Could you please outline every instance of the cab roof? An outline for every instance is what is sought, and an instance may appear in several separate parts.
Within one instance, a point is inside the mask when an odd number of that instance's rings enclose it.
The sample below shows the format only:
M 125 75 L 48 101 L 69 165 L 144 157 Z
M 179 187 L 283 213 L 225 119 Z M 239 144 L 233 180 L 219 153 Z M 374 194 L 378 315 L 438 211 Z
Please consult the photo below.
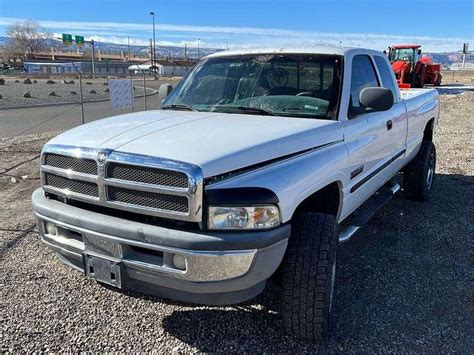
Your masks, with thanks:
M 337 46 L 309 46 L 305 47 L 280 47 L 258 48 L 254 48 L 234 50 L 230 50 L 218 52 L 206 56 L 206 58 L 212 58 L 230 56 L 246 55 L 259 54 L 320 54 L 337 55 L 344 56 L 347 52 L 351 51 L 380 52 L 367 49 L 347 47 Z
M 406 48 L 410 48 L 417 49 L 421 47 L 421 45 L 413 44 L 396 44 L 398 45 L 394 45 L 390 47 L 396 49 Z

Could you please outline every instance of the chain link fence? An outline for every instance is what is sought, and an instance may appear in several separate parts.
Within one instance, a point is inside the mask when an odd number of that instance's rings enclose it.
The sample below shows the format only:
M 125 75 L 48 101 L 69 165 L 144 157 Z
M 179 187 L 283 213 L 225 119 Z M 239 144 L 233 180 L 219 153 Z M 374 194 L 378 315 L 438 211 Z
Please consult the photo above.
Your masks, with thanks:
M 85 123 L 110 116 L 138 111 L 158 109 L 159 104 L 158 95 L 158 88 L 163 83 L 170 83 L 174 86 L 180 78 L 157 78 L 145 73 L 141 73 L 119 77 L 110 77 L 97 75 L 93 79 L 91 73 L 77 73 L 49 74 L 13 74 L 0 76 L 0 138 L 15 137 L 26 135 L 50 132 L 63 131 Z M 133 107 L 114 110 L 111 106 L 109 84 L 111 79 L 126 80 L 132 80 L 134 101 Z

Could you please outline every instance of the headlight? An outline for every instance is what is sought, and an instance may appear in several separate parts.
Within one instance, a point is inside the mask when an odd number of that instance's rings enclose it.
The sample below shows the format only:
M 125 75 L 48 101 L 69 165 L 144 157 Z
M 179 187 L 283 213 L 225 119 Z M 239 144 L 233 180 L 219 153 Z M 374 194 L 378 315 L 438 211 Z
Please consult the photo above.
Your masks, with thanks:
M 276 206 L 271 205 L 269 206 L 241 207 L 209 207 L 208 220 L 208 225 L 209 229 L 232 230 L 265 229 L 274 227 L 280 224 L 279 212 Z

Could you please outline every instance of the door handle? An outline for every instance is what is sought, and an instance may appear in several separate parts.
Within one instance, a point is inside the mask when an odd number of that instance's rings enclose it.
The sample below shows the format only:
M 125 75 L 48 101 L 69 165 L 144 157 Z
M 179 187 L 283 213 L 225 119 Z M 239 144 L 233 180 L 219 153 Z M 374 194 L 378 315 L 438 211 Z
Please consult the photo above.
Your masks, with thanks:
M 386 123 L 386 126 L 387 130 L 391 130 L 393 126 L 393 124 L 392 120 L 388 120 Z

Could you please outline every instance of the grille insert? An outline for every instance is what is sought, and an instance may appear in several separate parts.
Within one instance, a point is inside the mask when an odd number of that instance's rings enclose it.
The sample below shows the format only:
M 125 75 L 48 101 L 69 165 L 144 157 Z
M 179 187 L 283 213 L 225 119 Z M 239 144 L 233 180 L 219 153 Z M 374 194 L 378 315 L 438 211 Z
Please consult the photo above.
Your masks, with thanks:
M 78 158 L 67 156 L 49 153 L 45 154 L 45 165 L 62 169 L 69 169 L 76 172 L 93 175 L 97 175 L 97 165 L 95 161 L 91 159 Z
M 175 212 L 188 213 L 189 210 L 187 197 L 181 196 L 170 195 L 152 192 L 137 191 L 118 187 L 108 186 L 107 189 L 108 200 L 112 202 L 116 202 L 129 204 L 141 207 L 145 207 L 169 211 Z
M 45 185 L 51 187 L 63 190 L 68 190 L 75 193 L 96 197 L 100 197 L 99 196 L 98 186 L 94 183 L 83 181 L 70 179 L 52 174 L 46 173 L 45 176 Z
M 185 173 L 157 168 L 122 164 L 118 163 L 108 163 L 106 171 L 106 177 L 111 178 L 135 182 L 181 188 L 188 188 L 189 184 L 188 177 Z

